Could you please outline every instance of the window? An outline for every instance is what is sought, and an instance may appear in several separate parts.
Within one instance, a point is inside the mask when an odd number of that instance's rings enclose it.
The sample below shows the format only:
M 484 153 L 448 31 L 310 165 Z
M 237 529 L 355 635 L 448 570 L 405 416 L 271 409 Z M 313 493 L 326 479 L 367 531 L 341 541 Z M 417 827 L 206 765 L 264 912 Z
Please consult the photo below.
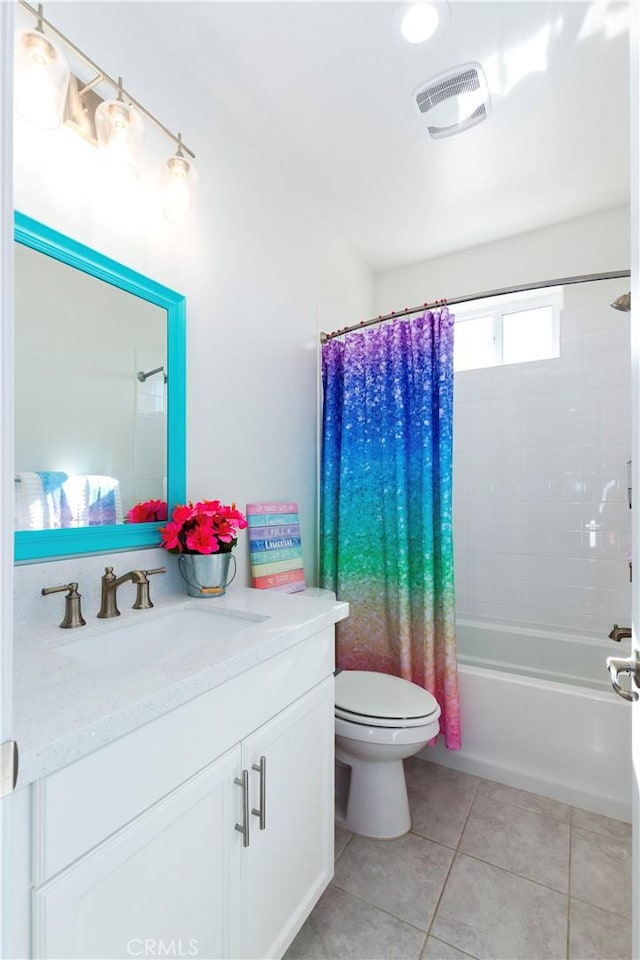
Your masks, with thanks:
M 515 294 L 462 304 L 454 311 L 456 319 L 454 347 L 454 370 L 458 372 L 476 369 L 559 357 L 559 317 L 563 302 L 563 287 L 555 287 L 540 291 Z

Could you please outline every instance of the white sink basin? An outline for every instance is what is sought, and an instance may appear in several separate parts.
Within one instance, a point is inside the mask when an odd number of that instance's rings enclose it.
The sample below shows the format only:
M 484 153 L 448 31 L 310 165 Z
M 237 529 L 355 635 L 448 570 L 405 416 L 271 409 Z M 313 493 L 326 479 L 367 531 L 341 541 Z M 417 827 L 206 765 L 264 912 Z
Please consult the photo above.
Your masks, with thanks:
M 160 661 L 190 653 L 226 640 L 237 632 L 254 626 L 268 618 L 231 611 L 198 610 L 189 608 L 174 611 L 158 616 L 149 616 L 141 613 L 139 621 L 118 625 L 109 624 L 110 629 L 74 641 L 57 648 L 56 652 L 91 665 L 125 673 L 131 673 L 152 666 Z

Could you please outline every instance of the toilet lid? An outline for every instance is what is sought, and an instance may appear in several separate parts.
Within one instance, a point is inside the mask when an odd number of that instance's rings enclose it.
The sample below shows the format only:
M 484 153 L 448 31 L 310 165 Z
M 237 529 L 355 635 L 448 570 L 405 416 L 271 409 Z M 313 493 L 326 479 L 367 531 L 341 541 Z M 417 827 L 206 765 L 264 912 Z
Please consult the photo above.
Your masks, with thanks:
M 347 671 L 339 672 L 335 679 L 335 716 L 358 723 L 389 727 L 394 726 L 402 727 L 419 726 L 436 719 L 440 716 L 440 707 L 430 692 L 406 680 L 386 674 L 368 671 Z

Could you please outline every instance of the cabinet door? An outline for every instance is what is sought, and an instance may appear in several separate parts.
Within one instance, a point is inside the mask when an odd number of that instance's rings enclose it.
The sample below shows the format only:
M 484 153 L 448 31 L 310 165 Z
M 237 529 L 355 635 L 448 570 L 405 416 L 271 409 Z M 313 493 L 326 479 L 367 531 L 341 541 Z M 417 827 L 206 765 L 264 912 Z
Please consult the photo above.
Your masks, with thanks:
M 240 749 L 238 745 L 163 799 L 144 814 L 34 892 L 34 955 L 40 958 L 110 958 L 167 956 L 223 958 L 238 952 L 241 839 L 233 824 L 241 818 L 241 792 L 233 783 L 240 770 Z
M 243 743 L 243 765 L 250 773 L 250 846 L 243 851 L 243 956 L 251 958 L 281 957 L 333 875 L 334 765 L 334 682 L 332 676 L 261 727 Z M 264 829 L 260 829 L 260 771 L 260 759 L 264 757 Z

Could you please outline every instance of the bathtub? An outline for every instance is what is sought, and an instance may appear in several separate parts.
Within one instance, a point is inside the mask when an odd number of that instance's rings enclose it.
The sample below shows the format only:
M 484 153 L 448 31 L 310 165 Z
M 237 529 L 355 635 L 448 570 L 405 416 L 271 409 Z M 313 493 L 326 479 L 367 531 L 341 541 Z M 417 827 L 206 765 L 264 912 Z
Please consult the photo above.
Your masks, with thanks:
M 619 644 L 582 635 L 472 621 L 460 618 L 457 622 L 462 742 L 461 751 L 447 751 L 440 737 L 436 746 L 424 748 L 420 756 L 450 767 L 544 795 L 609 816 L 631 820 L 631 707 L 611 690 L 605 663 L 608 655 L 629 656 L 630 642 Z

